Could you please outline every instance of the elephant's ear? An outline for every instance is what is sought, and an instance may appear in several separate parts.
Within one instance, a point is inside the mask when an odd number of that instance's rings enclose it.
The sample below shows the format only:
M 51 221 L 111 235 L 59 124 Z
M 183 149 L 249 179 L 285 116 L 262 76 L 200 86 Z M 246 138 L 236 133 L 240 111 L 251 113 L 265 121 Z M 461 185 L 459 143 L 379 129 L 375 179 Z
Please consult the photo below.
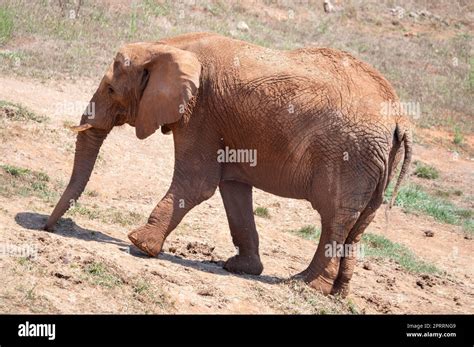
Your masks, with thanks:
M 138 112 L 135 124 L 136 130 L 136 136 L 140 139 L 145 139 L 156 131 L 161 125 L 173 123 L 179 120 L 185 111 L 187 104 L 192 97 L 196 95 L 199 88 L 200 82 L 201 65 L 194 53 L 171 47 L 165 51 L 156 55 L 148 62 L 145 65 L 144 75 L 148 80 L 139 103 Z

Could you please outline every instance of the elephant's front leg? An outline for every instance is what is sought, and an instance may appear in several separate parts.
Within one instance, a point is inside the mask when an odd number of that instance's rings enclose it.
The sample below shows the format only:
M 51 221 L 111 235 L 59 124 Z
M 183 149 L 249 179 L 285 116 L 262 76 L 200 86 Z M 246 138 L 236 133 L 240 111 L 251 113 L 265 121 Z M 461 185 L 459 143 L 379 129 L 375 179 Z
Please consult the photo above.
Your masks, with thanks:
M 231 272 L 258 275 L 263 271 L 263 266 L 260 260 L 258 246 L 259 248 L 259 240 L 254 219 L 252 204 L 252 186 L 235 181 L 221 181 L 219 185 L 220 192 L 223 200 L 234 245 L 238 248 L 238 254 L 228 259 L 224 266 L 224 268 Z
M 149 218 L 147 224 L 130 232 L 128 236 L 132 243 L 150 256 L 156 256 L 161 250 L 166 237 L 175 229 L 185 215 L 194 207 L 211 197 L 214 193 L 219 181 L 219 170 L 214 166 L 211 165 L 200 171 L 201 175 L 196 172 L 192 171 L 175 170 L 178 172 L 186 172 L 189 176 L 194 177 L 192 181 L 183 177 L 174 176 L 170 189 L 154 209 Z M 201 176 L 207 172 L 210 176 Z

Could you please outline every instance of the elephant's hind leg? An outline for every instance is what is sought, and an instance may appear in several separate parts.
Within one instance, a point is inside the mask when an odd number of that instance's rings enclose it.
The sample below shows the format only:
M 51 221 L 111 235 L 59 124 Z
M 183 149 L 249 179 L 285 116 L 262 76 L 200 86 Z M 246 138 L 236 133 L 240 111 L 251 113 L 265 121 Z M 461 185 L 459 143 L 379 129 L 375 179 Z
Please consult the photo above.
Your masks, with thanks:
M 341 258 L 338 274 L 332 290 L 331 294 L 338 295 L 345 297 L 349 294 L 349 284 L 352 277 L 357 259 L 357 246 L 359 243 L 364 231 L 371 222 L 375 216 L 375 210 L 367 208 L 361 215 L 350 232 L 345 242 L 345 245 L 350 245 L 350 249 L 354 251 L 346 254 Z
M 263 266 L 260 260 L 259 253 L 259 240 L 254 219 L 252 204 L 252 186 L 235 181 L 221 181 L 219 185 L 220 193 L 222 197 L 234 245 L 238 248 L 238 254 L 228 259 L 224 266 L 225 269 L 234 273 L 242 273 L 258 275 L 263 271 Z
M 328 215 L 322 214 L 322 230 L 320 240 L 315 254 L 310 264 L 306 270 L 301 273 L 305 282 L 306 282 L 312 287 L 324 294 L 329 294 L 332 292 L 334 283 L 337 277 L 339 269 L 341 245 L 343 248 L 345 237 L 356 222 L 360 214 L 358 211 L 351 208 L 338 208 L 335 212 Z
M 357 250 L 356 245 L 359 243 L 364 232 L 375 216 L 377 210 L 383 202 L 383 185 L 379 184 L 379 186 L 370 202 L 361 214 L 359 218 L 349 233 L 345 242 L 346 245 L 351 245 L 350 249 L 354 249 Z M 349 284 L 353 274 L 357 258 L 356 253 L 352 252 L 349 254 L 345 254 L 341 260 L 337 278 L 334 284 L 332 294 L 337 294 L 346 297 L 349 293 Z

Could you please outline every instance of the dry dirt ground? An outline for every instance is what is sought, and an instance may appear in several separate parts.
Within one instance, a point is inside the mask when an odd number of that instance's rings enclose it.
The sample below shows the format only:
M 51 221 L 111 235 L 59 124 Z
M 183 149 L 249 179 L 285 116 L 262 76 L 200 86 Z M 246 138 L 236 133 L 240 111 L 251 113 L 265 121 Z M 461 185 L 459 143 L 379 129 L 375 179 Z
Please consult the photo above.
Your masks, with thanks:
M 459 227 L 440 223 L 425 215 L 406 214 L 396 206 L 386 219 L 382 208 L 367 231 L 380 234 L 411 249 L 418 257 L 442 270 L 443 274 L 425 275 L 409 273 L 394 261 L 366 257 L 358 262 L 352 282 L 352 292 L 347 299 L 323 297 L 300 282 L 288 280 L 290 276 L 304 269 L 314 254 L 317 243 L 300 237 L 290 232 L 306 225 L 319 225 L 319 217 L 307 202 L 280 198 L 258 190 L 254 191 L 254 205 L 268 208 L 270 218 L 255 217 L 261 241 L 261 255 L 265 268 L 262 276 L 242 276 L 231 274 L 222 269 L 222 262 L 235 253 L 219 193 L 190 212 L 166 242 L 163 253 L 156 258 L 148 258 L 132 247 L 126 236 L 128 231 L 142 223 L 165 192 L 171 179 L 173 166 L 173 137 L 157 134 L 144 141 L 136 139 L 133 129 L 127 126 L 114 130 L 106 141 L 86 191 L 79 202 L 88 209 L 65 216 L 53 234 L 39 230 L 68 181 L 73 161 L 74 135 L 65 126 L 77 123 L 81 110 L 57 112 L 59 106 L 69 102 L 88 101 L 95 87 L 95 81 L 79 81 L 74 84 L 40 83 L 0 76 L 0 99 L 23 104 L 40 115 L 48 115 L 49 121 L 41 123 L 13 121 L 0 118 L 0 164 L 18 166 L 47 173 L 53 196 L 43 198 L 30 194 L 0 195 L 0 244 L 4 247 L 0 261 L 0 312 L 9 313 L 307 313 L 474 313 L 473 242 Z M 472 196 L 473 160 L 464 154 L 456 158 L 445 148 L 428 141 L 415 145 L 415 158 L 437 166 L 441 173 L 440 184 L 451 189 L 459 189 Z M 34 256 L 19 256 L 27 246 Z M 427 237 L 425 231 L 433 231 L 434 237 Z M 424 134 L 429 141 L 433 136 Z

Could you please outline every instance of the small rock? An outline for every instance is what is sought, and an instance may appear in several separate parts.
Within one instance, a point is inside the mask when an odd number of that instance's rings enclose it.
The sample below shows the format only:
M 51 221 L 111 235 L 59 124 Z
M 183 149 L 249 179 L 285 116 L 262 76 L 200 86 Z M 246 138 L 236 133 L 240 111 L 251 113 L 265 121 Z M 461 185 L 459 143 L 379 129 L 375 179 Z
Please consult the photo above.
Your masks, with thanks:
M 54 273 L 54 276 L 58 278 L 65 279 L 67 280 L 71 278 L 71 276 L 62 274 L 58 272 Z
M 472 240 L 472 236 L 468 235 L 466 235 L 465 234 L 464 239 L 471 240 Z
M 60 258 L 64 264 L 69 264 L 70 262 L 70 260 L 68 256 L 66 255 L 61 255 Z
M 434 236 L 434 232 L 430 230 L 424 230 L 424 233 L 426 237 L 432 237 Z
M 424 282 L 420 280 L 417 280 L 416 283 L 421 289 L 424 289 Z
M 177 249 L 176 247 L 170 246 L 169 248 L 169 252 L 172 253 L 176 253 Z
M 366 262 L 363 264 L 363 269 L 368 270 L 372 270 L 372 265 L 370 263 Z
M 242 21 L 239 21 L 237 25 L 237 29 L 244 32 L 248 32 L 250 29 L 246 22 Z
M 325 12 L 328 13 L 332 12 L 334 11 L 334 7 L 329 0 L 324 0 L 323 7 Z
M 419 13 L 418 14 L 423 17 L 429 17 L 431 16 L 431 12 L 430 12 L 426 10 L 421 10 L 417 12 Z
M 409 13 L 409 17 L 411 17 L 415 19 L 417 19 L 419 16 L 417 13 L 412 11 L 412 12 Z
M 393 7 L 395 8 L 390 9 L 392 16 L 396 16 L 401 19 L 402 18 L 404 17 L 405 13 L 405 9 L 399 6 Z
M 203 296 L 213 296 L 213 293 L 208 289 L 203 289 L 197 292 L 199 293 L 196 294 Z

